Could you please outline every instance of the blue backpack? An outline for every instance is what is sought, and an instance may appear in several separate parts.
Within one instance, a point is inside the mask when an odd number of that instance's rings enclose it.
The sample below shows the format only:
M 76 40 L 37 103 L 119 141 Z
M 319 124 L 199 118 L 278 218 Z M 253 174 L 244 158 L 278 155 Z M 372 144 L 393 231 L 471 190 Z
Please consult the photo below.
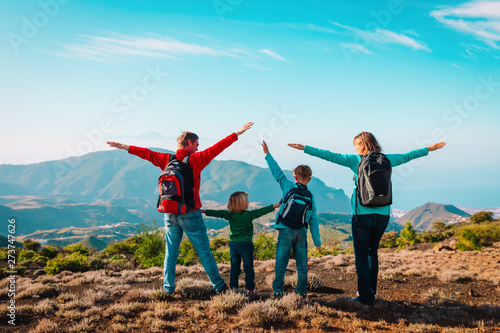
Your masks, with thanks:
M 308 228 L 308 212 L 312 210 L 312 195 L 305 185 L 298 183 L 298 187 L 291 189 L 286 196 L 284 201 L 285 205 L 282 213 L 277 216 L 277 224 L 283 223 L 285 225 L 293 229 L 300 229 L 304 227 Z

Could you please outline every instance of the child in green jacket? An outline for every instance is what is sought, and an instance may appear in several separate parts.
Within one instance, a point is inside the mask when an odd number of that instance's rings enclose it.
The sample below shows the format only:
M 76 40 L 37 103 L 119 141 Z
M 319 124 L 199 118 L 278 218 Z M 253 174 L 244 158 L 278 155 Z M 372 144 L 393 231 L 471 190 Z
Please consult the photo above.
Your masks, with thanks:
M 230 229 L 230 256 L 231 260 L 230 281 L 230 287 L 237 290 L 239 277 L 241 270 L 241 263 L 242 259 L 245 276 L 245 286 L 248 292 L 253 292 L 255 288 L 255 276 L 253 264 L 253 258 L 254 246 L 252 241 L 253 235 L 253 220 L 258 218 L 271 212 L 276 208 L 280 206 L 280 203 L 249 211 L 247 210 L 249 205 L 248 197 L 248 193 L 241 191 L 232 193 L 228 202 L 228 210 L 201 210 L 205 215 L 224 219 L 229 221 Z

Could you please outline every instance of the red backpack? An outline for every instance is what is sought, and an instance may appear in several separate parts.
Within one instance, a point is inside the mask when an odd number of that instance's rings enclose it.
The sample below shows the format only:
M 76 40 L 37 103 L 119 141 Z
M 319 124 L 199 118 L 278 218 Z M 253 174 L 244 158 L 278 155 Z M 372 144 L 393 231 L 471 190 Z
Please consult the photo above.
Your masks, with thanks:
M 157 207 L 159 212 L 164 213 L 184 214 L 194 209 L 195 206 L 193 173 L 192 169 L 189 165 L 189 161 L 190 155 L 186 155 L 182 161 L 176 159 L 175 154 L 171 154 L 167 165 L 161 174 L 158 180 L 159 191 L 159 195 Z

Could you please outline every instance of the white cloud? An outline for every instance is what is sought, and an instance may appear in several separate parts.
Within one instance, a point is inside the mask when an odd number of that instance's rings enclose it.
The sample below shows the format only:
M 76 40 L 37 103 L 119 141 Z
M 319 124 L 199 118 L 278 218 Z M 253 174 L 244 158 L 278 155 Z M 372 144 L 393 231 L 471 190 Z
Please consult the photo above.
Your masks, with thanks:
M 363 53 L 373 55 L 373 53 L 371 52 L 363 46 L 359 44 L 347 43 L 341 43 L 340 46 L 342 48 L 350 51 L 353 53 Z
M 469 34 L 493 48 L 500 49 L 498 43 L 500 40 L 500 1 L 472 1 L 452 7 L 445 7 L 432 11 L 429 15 L 446 26 L 456 31 Z
M 236 47 L 229 47 L 209 42 L 205 38 L 201 44 L 197 43 L 190 43 L 163 36 L 153 35 L 134 37 L 111 33 L 104 36 L 99 36 L 81 35 L 82 43 L 76 44 L 69 44 L 63 45 L 64 51 L 60 52 L 49 52 L 55 55 L 72 58 L 82 58 L 90 60 L 108 63 L 113 63 L 126 61 L 130 61 L 132 57 L 142 57 L 176 59 L 181 60 L 188 56 L 226 57 L 240 60 L 244 65 L 258 70 L 269 69 L 261 54 L 265 54 L 279 61 L 288 62 L 283 56 L 268 49 L 253 50 L 239 45 Z
M 287 60 L 285 58 L 278 54 L 274 52 L 267 49 L 262 49 L 258 51 L 262 53 L 263 53 L 275 59 L 280 61 L 287 62 Z
M 396 44 L 412 48 L 415 50 L 423 50 L 428 52 L 432 52 L 426 44 L 404 34 L 398 33 L 385 29 L 377 29 L 372 31 L 364 30 L 349 26 L 341 24 L 337 22 L 329 21 L 333 24 L 344 29 L 349 31 L 354 34 L 354 39 L 355 43 L 350 45 L 356 45 L 361 46 L 360 41 L 365 44 Z M 363 45 L 362 47 L 367 51 L 367 47 Z M 411 34 L 415 35 L 414 30 Z M 349 45 L 349 44 L 342 43 L 345 45 Z

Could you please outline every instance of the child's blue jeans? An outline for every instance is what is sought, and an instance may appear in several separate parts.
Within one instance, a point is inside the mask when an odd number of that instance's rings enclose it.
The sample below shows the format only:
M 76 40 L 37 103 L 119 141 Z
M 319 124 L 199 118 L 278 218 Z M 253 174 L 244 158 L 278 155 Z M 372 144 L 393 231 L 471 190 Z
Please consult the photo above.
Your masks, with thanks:
M 286 270 L 289 260 L 292 248 L 295 256 L 298 279 L 296 287 L 296 293 L 304 296 L 307 294 L 308 270 L 307 262 L 308 258 L 307 253 L 307 229 L 295 229 L 287 228 L 285 229 L 279 229 L 276 258 L 275 273 L 275 279 L 273 282 L 273 292 L 275 293 L 282 294 L 284 290 L 284 282 Z
M 237 289 L 238 287 L 239 276 L 241 272 L 241 261 L 243 261 L 243 268 L 245 275 L 245 288 L 248 290 L 255 290 L 255 277 L 253 261 L 254 245 L 252 242 L 235 242 L 231 241 L 229 244 L 230 250 L 231 265 L 230 274 L 230 287 Z

